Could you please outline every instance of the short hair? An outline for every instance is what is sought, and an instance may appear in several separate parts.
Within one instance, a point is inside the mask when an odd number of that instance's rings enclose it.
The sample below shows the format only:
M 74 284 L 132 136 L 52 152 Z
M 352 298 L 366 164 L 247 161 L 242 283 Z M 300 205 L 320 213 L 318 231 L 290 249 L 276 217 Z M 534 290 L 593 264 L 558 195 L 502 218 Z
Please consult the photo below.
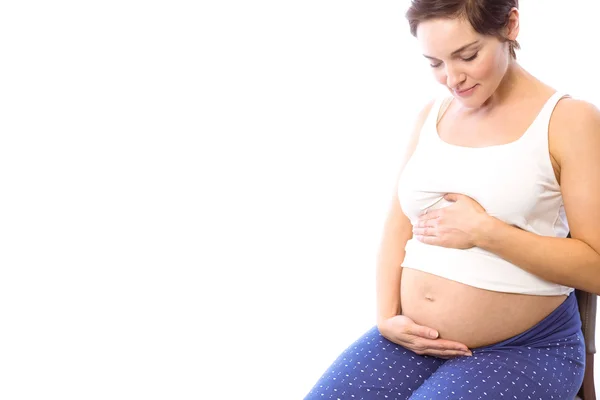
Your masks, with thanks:
M 406 13 L 406 17 L 409 23 L 411 34 L 416 37 L 417 28 L 420 22 L 436 18 L 458 18 L 463 17 L 467 19 L 475 31 L 481 34 L 494 36 L 503 42 L 509 42 L 509 50 L 512 57 L 516 60 L 516 54 L 515 49 L 520 49 L 519 43 L 515 40 L 510 40 L 502 35 L 502 29 L 506 27 L 509 21 L 509 15 L 512 8 L 518 8 L 518 0 L 412 0 L 410 7 Z

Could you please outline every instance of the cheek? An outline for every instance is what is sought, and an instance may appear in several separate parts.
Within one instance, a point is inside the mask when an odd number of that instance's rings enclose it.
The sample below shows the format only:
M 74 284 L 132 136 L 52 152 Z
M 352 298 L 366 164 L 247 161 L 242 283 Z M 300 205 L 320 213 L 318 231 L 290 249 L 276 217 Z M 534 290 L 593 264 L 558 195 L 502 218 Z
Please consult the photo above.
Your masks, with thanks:
M 501 64 L 497 57 L 487 57 L 480 62 L 473 70 L 471 76 L 479 81 L 493 80 L 497 80 L 497 78 L 503 76 L 503 73 Z
M 431 69 L 433 70 L 433 74 L 437 82 L 443 85 L 445 85 L 447 82 L 445 73 L 444 73 L 442 68 L 438 68 L 440 69 Z

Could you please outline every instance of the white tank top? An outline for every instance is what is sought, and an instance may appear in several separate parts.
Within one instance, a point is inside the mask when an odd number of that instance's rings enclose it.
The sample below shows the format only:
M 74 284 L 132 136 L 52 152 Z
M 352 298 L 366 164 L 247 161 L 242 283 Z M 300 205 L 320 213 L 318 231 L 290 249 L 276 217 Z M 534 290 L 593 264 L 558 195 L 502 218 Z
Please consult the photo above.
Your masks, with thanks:
M 476 148 L 449 144 L 440 138 L 437 131 L 438 114 L 444 99 L 438 99 L 434 104 L 422 128 L 417 146 L 399 179 L 398 194 L 402 209 L 414 226 L 423 210 L 442 208 L 451 204 L 442 197 L 447 193 L 459 193 L 469 196 L 481 204 L 488 214 L 524 230 L 543 236 L 566 237 L 569 231 L 559 184 L 556 179 L 550 159 L 548 139 L 548 128 L 551 115 L 557 103 L 566 95 L 555 93 L 546 103 L 534 121 L 519 139 L 507 144 Z M 403 267 L 415 269 L 476 287 L 493 291 L 538 295 L 558 295 L 570 293 L 575 289 L 546 281 L 481 248 L 455 249 L 425 244 L 413 238 L 407 242 Z

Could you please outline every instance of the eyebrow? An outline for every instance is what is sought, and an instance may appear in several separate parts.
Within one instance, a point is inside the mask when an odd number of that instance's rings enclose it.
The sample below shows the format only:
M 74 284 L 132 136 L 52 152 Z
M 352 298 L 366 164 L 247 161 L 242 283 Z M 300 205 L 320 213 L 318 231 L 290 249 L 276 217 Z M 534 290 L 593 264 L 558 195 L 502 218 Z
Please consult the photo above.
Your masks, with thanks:
M 465 45 L 454 51 L 450 54 L 453 56 L 461 52 L 474 45 L 479 43 L 479 40 L 477 40 L 473 42 Z M 437 60 L 437 58 L 430 56 L 424 54 L 424 57 Z

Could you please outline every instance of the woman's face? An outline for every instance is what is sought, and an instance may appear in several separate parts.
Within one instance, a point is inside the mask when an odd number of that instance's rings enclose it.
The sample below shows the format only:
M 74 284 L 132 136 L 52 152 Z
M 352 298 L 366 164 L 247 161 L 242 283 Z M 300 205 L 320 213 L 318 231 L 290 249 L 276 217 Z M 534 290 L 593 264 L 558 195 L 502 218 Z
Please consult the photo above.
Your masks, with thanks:
M 503 43 L 496 37 L 477 33 L 466 19 L 462 18 L 454 19 L 434 19 L 421 22 L 417 29 L 417 37 L 420 43 L 424 55 L 428 61 L 437 81 L 448 88 L 454 97 L 460 101 L 466 108 L 477 108 L 486 102 L 499 86 L 507 70 L 511 57 L 508 50 L 508 43 Z

